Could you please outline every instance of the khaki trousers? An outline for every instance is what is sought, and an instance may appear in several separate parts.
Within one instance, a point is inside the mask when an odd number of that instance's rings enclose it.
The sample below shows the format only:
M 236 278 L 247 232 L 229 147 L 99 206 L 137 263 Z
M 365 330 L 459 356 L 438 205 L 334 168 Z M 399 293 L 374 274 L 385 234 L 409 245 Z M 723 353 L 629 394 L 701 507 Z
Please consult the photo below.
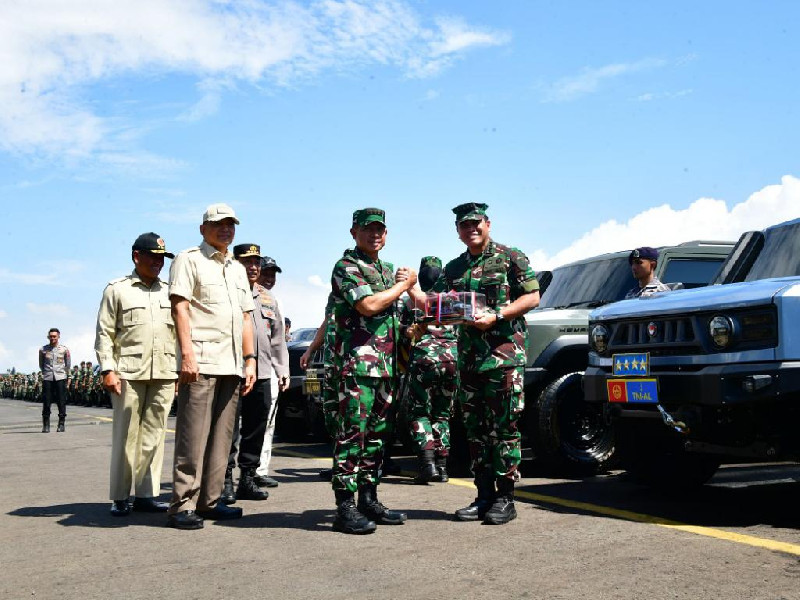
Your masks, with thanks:
M 170 514 L 188 510 L 209 510 L 216 505 L 222 490 L 231 442 L 238 401 L 241 378 L 235 375 L 221 376 L 208 376 L 200 374 L 194 383 L 179 385 L 173 477 L 173 494 L 169 510 Z
M 113 408 L 112 443 L 110 474 L 110 500 L 128 500 L 133 482 L 135 496 L 145 498 L 158 497 L 160 489 L 167 419 L 174 396 L 175 380 L 155 380 L 133 381 L 121 379 L 121 395 L 110 394 Z

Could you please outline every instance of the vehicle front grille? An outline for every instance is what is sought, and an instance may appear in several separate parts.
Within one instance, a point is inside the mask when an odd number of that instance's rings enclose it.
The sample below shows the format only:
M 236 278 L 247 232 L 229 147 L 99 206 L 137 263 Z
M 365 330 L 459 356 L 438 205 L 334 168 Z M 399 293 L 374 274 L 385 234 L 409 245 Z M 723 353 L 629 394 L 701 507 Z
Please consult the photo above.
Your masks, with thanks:
M 610 347 L 613 352 L 624 352 L 640 350 L 645 350 L 654 355 L 672 355 L 702 352 L 702 346 L 695 331 L 693 320 L 687 317 L 664 317 L 658 318 L 617 323 L 612 324 L 612 331 Z

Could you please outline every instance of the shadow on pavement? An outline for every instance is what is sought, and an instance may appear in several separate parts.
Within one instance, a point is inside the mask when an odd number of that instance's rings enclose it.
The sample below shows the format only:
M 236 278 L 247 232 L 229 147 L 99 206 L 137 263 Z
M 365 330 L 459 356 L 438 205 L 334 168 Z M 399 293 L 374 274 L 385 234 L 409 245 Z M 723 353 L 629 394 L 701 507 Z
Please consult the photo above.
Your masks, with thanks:
M 318 509 L 305 511 L 301 513 L 269 512 L 247 515 L 240 519 L 228 521 L 217 521 L 213 525 L 235 528 L 282 529 L 297 529 L 309 531 L 332 531 L 331 527 L 335 516 L 335 510 L 333 506 L 329 509 Z M 405 510 L 401 507 L 392 507 L 406 513 L 409 521 L 424 520 L 438 521 L 447 520 L 452 520 L 452 515 L 443 511 L 421 510 Z
M 132 512 L 128 517 L 115 517 L 110 515 L 111 501 L 100 503 L 76 503 L 37 507 L 22 507 L 8 513 L 10 516 L 38 518 L 37 517 L 53 518 L 62 517 L 56 522 L 60 525 L 70 527 L 107 528 L 118 528 L 132 526 L 157 527 L 162 528 L 166 526 L 166 513 L 150 513 Z
M 692 525 L 712 527 L 748 527 L 764 525 L 776 528 L 800 529 L 800 514 L 797 510 L 800 500 L 800 483 L 787 479 L 758 481 L 759 471 L 750 467 L 736 467 L 722 470 L 710 484 L 686 491 L 664 491 L 629 482 L 624 474 L 589 478 L 583 480 L 520 485 L 517 489 L 542 497 L 534 499 L 518 497 L 518 501 L 534 504 L 544 510 L 569 514 L 598 514 L 590 508 L 565 506 L 560 500 L 578 503 L 586 503 L 619 511 L 626 511 L 654 517 L 656 521 L 675 521 Z M 625 518 L 616 514 L 601 514 L 605 518 Z

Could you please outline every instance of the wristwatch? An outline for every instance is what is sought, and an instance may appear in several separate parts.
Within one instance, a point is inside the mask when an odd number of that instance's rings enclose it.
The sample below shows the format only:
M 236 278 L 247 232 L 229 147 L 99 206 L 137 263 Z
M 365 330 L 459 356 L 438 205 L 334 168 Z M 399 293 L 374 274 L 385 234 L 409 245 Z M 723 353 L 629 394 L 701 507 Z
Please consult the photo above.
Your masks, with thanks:
M 505 319 L 500 309 L 496 313 L 496 320 L 497 322 L 504 321 Z
M 246 361 L 249 359 L 257 359 L 257 355 L 255 354 L 248 354 L 243 357 L 243 360 Z

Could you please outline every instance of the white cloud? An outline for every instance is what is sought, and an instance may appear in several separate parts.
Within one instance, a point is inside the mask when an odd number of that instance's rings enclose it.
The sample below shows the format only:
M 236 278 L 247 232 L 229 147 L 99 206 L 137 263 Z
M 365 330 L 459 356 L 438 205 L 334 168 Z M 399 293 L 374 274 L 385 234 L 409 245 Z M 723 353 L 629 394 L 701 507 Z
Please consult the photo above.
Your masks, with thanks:
M 430 89 L 428 90 L 427 90 L 423 98 L 423 101 L 432 101 L 438 99 L 440 96 L 440 92 L 436 90 Z
M 615 63 L 596 68 L 585 68 L 578 74 L 562 78 L 555 82 L 544 90 L 543 102 L 567 102 L 592 93 L 596 92 L 605 81 L 621 77 L 632 73 L 651 70 L 664 67 L 669 63 L 662 59 L 644 59 L 633 63 Z
M 5 318 L 8 316 L 6 311 L 2 309 L 0 309 L 0 318 Z
M 227 1 L 207 0 L 84 0 L 79 4 L 57 0 L 30 0 L 0 4 L 0 53 L 4 63 L 0 75 L 0 149 L 11 152 L 60 157 L 69 160 L 96 159 L 100 167 L 139 171 L 179 169 L 182 164 L 140 152 L 134 142 L 143 132 L 120 117 L 101 117 L 83 97 L 86 87 L 120 76 L 176 73 L 198 78 L 201 99 L 178 117 L 189 122 L 203 118 L 218 110 L 223 89 L 236 83 L 289 85 L 309 78 L 326 69 L 343 70 L 374 64 L 396 67 L 411 77 L 433 76 L 471 48 L 506 44 L 508 34 L 475 28 L 458 19 L 436 19 L 427 26 L 407 2 L 399 0 L 318 0 L 305 6 L 296 2 L 268 3 L 256 0 Z
M 6 268 L 0 268 L 0 283 L 19 283 L 27 285 L 58 285 L 57 274 L 53 273 L 44 274 L 22 273 L 15 273 Z
M 86 263 L 76 260 L 65 259 L 61 260 L 56 259 L 40 265 L 44 273 L 34 273 L 30 272 L 20 273 L 14 272 L 4 267 L 0 267 L 0 283 L 6 283 L 41 286 L 39 285 L 54 286 L 58 286 L 65 285 L 65 279 L 86 269 Z
M 780 222 L 800 217 L 800 179 L 786 174 L 779 184 L 766 186 L 729 210 L 724 200 L 701 197 L 684 210 L 675 210 L 667 204 L 640 212 L 623 224 L 613 220 L 603 223 L 586 233 L 566 248 L 551 256 L 540 249 L 531 254 L 531 262 L 538 269 L 547 269 L 577 260 L 604 253 L 626 250 L 645 245 L 650 246 L 670 245 L 692 240 L 736 240 L 745 231 L 758 230 Z
M 307 280 L 311 285 L 315 287 L 319 287 L 327 289 L 329 285 L 325 283 L 319 275 L 310 275 Z
M 320 285 L 310 281 L 314 276 L 310 277 L 308 282 L 297 281 L 288 277 L 279 277 L 273 292 L 278 299 L 282 313 L 286 317 L 291 319 L 293 329 L 308 327 L 318 327 L 324 317 L 324 311 L 327 301 L 329 286 L 325 285 Z
M 686 96 L 691 94 L 694 91 L 690 89 L 684 89 L 676 92 L 648 93 L 641 94 L 634 99 L 638 101 L 644 102 L 665 99 L 669 100 Z
M 26 307 L 29 312 L 33 314 L 57 317 L 62 317 L 70 315 L 71 313 L 70 309 L 65 305 L 57 303 L 26 303 Z
M 11 355 L 11 353 L 1 341 L 0 344 L 0 360 L 4 360 L 8 359 Z

